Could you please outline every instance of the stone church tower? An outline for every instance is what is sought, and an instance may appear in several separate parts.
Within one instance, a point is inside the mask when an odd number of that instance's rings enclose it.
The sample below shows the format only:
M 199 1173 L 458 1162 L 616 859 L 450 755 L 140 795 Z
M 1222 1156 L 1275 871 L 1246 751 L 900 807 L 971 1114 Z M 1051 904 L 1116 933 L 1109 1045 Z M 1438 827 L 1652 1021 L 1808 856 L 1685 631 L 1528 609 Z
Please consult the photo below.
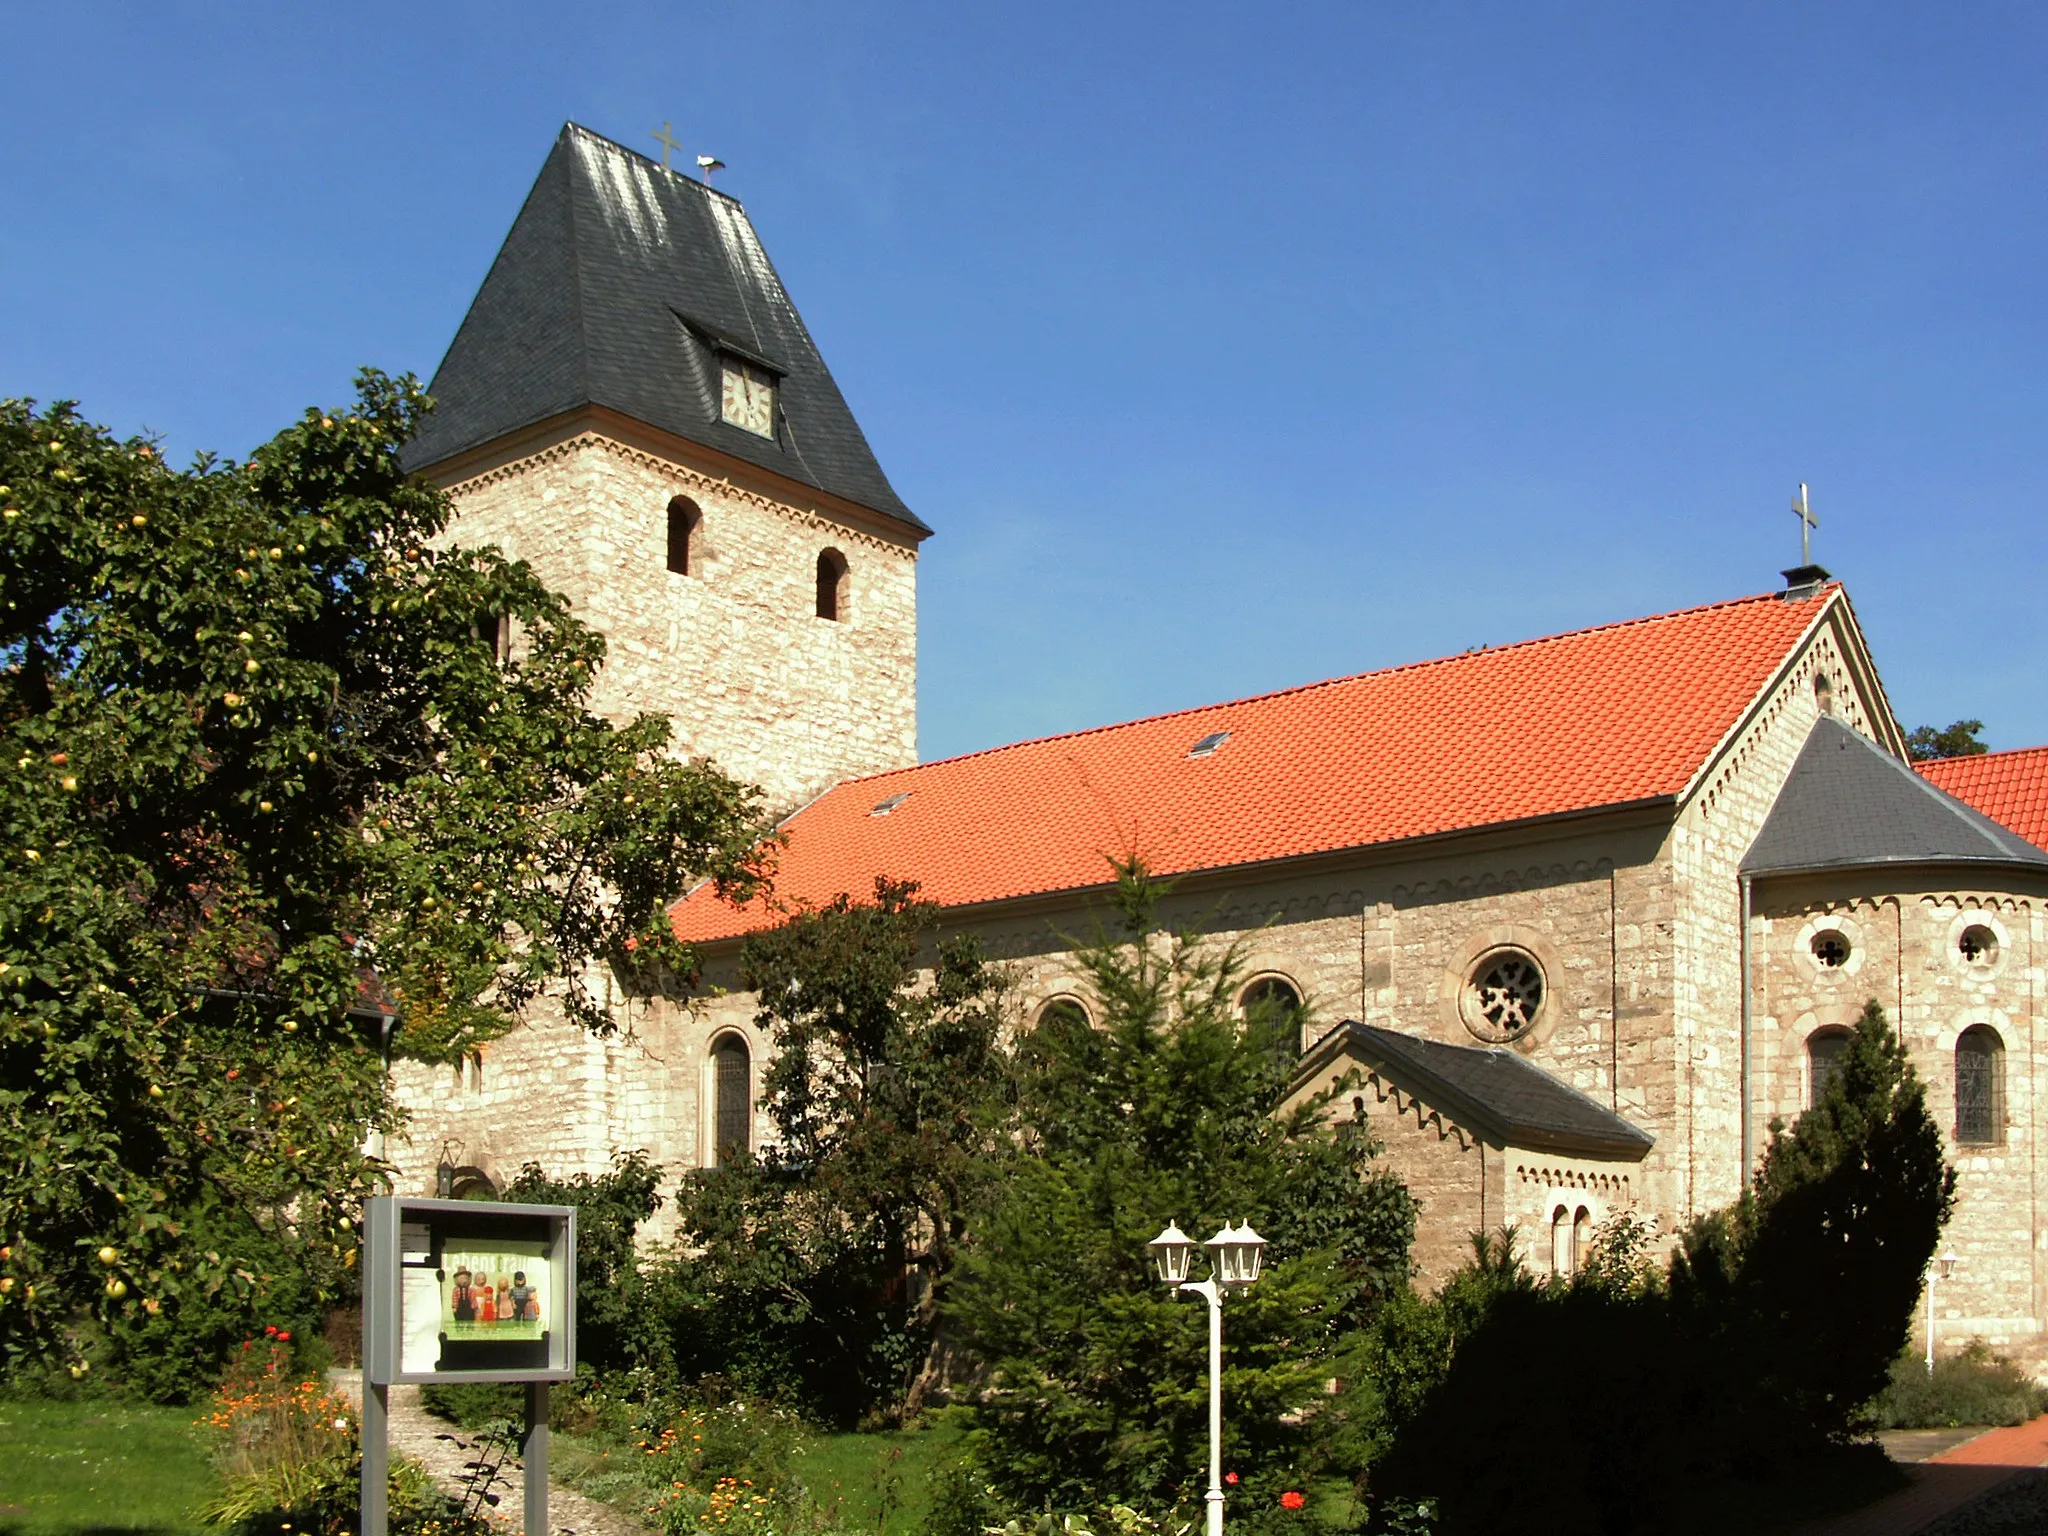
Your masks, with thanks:
M 609 644 L 591 704 L 614 720 L 659 711 L 673 720 L 675 748 L 765 789 L 769 810 L 785 814 L 846 777 L 907 766 L 916 760 L 916 558 L 928 529 L 891 488 L 739 203 L 572 123 L 563 129 L 429 387 L 438 407 L 406 451 L 407 466 L 449 490 L 458 507 L 450 538 L 528 562 Z M 432 1190 L 438 1164 L 453 1170 L 456 1193 L 502 1184 L 530 1159 L 559 1174 L 603 1170 L 612 1148 L 642 1148 L 665 1167 L 703 1161 L 707 1061 L 721 1046 L 694 1012 L 658 998 L 638 1007 L 612 992 L 631 1029 L 601 1041 L 570 1025 L 543 1001 L 522 1028 L 456 1069 L 398 1065 L 394 1087 L 414 1118 L 407 1143 L 392 1146 L 402 1190 Z M 722 1070 L 750 1097 L 756 1056 L 726 1050 Z
M 407 464 L 452 492 L 460 510 L 451 536 L 526 560 L 610 643 L 593 706 L 615 719 L 655 710 L 673 717 L 678 746 L 766 789 L 771 807 L 786 811 L 843 778 L 915 761 L 916 555 L 929 530 L 892 490 L 738 202 L 571 123 L 563 129 L 429 388 L 439 406 L 407 451 Z

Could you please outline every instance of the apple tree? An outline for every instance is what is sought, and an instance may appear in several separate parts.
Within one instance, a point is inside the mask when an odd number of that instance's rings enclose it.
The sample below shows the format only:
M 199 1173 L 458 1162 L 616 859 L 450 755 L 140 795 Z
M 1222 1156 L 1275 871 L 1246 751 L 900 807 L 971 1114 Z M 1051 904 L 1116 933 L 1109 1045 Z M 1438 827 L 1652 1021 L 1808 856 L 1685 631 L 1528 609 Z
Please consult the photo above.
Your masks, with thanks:
M 609 725 L 586 708 L 604 643 L 522 564 L 447 541 L 448 498 L 402 469 L 398 452 L 429 403 L 414 381 L 364 372 L 351 409 L 309 411 L 243 462 L 206 458 L 178 471 L 145 439 L 118 440 L 65 405 L 0 402 L 0 1367 L 40 1359 L 82 1371 L 107 1352 L 157 1395 L 177 1396 L 247 1323 L 309 1318 L 349 1287 L 359 1200 L 380 1177 L 364 1146 L 394 1115 L 380 1061 L 380 1019 L 396 1015 L 392 1052 L 448 1061 L 504 1033 L 545 989 L 593 1029 L 610 1023 L 586 981 L 609 964 L 688 966 L 663 907 L 693 877 L 744 889 L 762 877 L 757 797 L 706 763 L 678 760 L 662 717 Z

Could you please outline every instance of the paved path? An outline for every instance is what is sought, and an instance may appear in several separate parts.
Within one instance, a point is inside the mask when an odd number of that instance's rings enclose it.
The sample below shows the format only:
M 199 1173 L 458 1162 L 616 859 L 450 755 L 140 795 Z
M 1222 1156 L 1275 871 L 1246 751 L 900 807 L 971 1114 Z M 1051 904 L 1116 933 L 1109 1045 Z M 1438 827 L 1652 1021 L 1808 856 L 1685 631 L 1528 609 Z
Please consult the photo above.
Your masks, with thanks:
M 2048 1414 L 2026 1424 L 1985 1432 L 1942 1450 L 1906 1469 L 1911 1485 L 1859 1511 L 1802 1528 L 1800 1536 L 2039 1536 L 2048 1530 L 2048 1475 L 2035 1470 L 2048 1466 Z
M 457 1427 L 426 1413 L 420 1406 L 418 1386 L 392 1386 L 388 1396 L 390 1446 L 394 1454 L 409 1455 L 422 1462 L 446 1491 L 459 1495 L 466 1475 L 465 1464 L 475 1458 L 470 1451 L 441 1436 L 455 1435 L 466 1441 L 475 1438 Z M 549 1513 L 555 1536 L 648 1536 L 650 1528 L 617 1508 L 593 1500 L 550 1479 Z M 494 1488 L 501 1500 L 497 1513 L 509 1536 L 521 1532 L 521 1495 L 523 1468 L 517 1457 L 507 1457 L 500 1472 L 504 1482 Z M 361 1388 L 358 1372 L 330 1372 L 334 1385 L 359 1406 Z

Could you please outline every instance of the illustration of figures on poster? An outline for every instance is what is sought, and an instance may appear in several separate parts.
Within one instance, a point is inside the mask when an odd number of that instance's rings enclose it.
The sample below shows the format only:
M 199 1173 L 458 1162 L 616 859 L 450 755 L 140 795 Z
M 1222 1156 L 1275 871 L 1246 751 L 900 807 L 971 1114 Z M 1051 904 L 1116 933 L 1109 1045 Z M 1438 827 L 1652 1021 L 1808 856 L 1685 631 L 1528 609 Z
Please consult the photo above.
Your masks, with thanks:
M 548 1264 L 546 1243 L 499 1240 L 487 1247 L 447 1247 L 440 1256 L 440 1300 L 439 1333 L 448 1340 L 539 1340 L 546 1332 Z

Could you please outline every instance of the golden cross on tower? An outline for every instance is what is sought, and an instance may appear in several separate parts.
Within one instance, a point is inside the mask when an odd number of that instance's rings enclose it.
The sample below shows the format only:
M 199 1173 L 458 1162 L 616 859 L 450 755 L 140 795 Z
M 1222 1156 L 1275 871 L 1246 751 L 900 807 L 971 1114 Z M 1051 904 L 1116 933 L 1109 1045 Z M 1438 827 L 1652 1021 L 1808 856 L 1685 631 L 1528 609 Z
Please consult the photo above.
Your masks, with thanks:
M 1801 522 L 1802 554 L 1801 565 L 1811 565 L 1810 538 L 1811 531 L 1819 526 L 1817 517 L 1811 511 L 1808 499 L 1808 486 L 1801 482 L 1791 508 Z
M 671 151 L 682 147 L 680 142 L 671 137 L 672 128 L 670 123 L 665 120 L 660 131 L 652 136 L 663 146 L 663 158 L 662 163 L 664 170 L 669 169 L 669 158 Z

